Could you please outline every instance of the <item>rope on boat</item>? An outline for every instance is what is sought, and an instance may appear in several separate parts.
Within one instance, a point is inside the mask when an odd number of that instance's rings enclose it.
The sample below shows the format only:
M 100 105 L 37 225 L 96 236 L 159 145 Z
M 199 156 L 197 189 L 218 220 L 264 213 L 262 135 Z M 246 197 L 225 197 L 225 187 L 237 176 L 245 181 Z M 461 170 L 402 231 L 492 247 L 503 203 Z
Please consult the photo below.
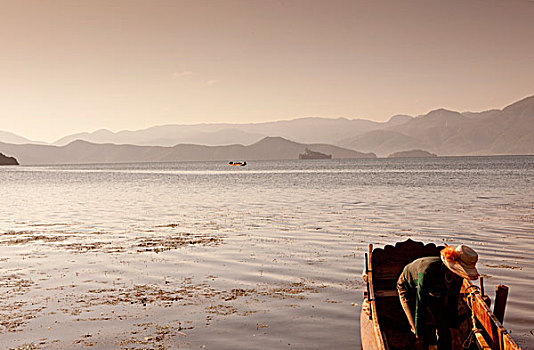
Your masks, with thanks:
M 470 288 L 475 289 L 470 292 L 467 299 L 469 308 L 471 309 L 471 316 L 472 326 L 471 330 L 469 334 L 462 344 L 463 349 L 469 349 L 472 345 L 475 338 L 476 333 L 482 331 L 477 326 L 475 313 L 473 309 L 473 301 L 475 292 L 480 292 L 480 288 L 475 285 L 471 285 L 465 290 L 467 294 Z

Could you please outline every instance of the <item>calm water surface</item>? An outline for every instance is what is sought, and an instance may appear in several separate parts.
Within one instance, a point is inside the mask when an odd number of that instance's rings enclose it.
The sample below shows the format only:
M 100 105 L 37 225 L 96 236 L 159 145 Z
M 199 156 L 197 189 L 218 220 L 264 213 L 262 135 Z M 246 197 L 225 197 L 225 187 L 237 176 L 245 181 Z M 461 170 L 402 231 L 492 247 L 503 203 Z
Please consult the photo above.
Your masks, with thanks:
M 88 346 L 92 348 L 236 348 L 247 349 L 292 348 L 298 349 L 359 348 L 359 316 L 363 287 L 360 276 L 368 243 L 381 246 L 410 238 L 426 242 L 470 245 L 480 254 L 479 271 L 486 276 L 486 288 L 491 296 L 495 285 L 508 284 L 510 291 L 504 325 L 525 349 L 534 349 L 534 156 L 516 157 L 457 157 L 453 158 L 251 162 L 247 167 L 229 167 L 222 162 L 205 162 L 59 166 L 45 167 L 6 167 L 0 169 L 0 301 L 0 343 L 10 347 L 32 344 L 35 348 L 60 349 Z

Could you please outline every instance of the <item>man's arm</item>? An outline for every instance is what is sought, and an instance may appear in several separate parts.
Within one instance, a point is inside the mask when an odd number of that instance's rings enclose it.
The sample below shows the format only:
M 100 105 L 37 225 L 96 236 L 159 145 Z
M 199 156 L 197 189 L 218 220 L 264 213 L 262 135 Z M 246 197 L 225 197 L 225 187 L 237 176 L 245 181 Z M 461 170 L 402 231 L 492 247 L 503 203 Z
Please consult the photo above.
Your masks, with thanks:
M 448 314 L 447 314 L 450 330 L 452 350 L 457 350 L 461 349 L 461 342 L 460 333 L 458 329 L 459 325 L 458 316 L 458 303 L 461 286 L 462 282 L 463 282 L 461 278 L 456 278 L 452 283 L 451 287 L 448 294 L 447 307 Z
M 425 288 L 424 281 L 425 275 L 423 272 L 419 272 L 417 276 L 416 282 L 415 305 L 416 305 L 415 310 L 414 321 L 416 333 L 416 336 L 420 336 L 425 330 L 425 317 L 427 306 L 427 302 L 425 294 Z
M 397 288 L 399 296 L 400 301 L 409 323 L 411 330 L 415 335 L 416 332 L 414 318 L 410 309 L 409 304 L 408 290 L 407 290 L 405 281 L 403 275 L 401 275 L 397 283 Z
M 458 304 L 460 291 L 463 280 L 460 276 L 456 276 L 450 287 L 448 292 L 447 299 L 447 316 L 449 327 L 454 328 L 458 328 L 459 324 L 458 317 Z

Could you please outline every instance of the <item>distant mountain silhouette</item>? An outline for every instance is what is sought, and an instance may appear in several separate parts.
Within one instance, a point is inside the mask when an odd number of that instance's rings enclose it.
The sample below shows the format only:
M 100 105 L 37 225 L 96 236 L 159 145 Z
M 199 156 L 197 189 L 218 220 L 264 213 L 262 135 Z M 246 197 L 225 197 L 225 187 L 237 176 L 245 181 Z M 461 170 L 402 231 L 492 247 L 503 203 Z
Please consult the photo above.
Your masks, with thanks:
M 534 95 L 515 103 L 501 110 L 492 110 L 476 113 L 468 112 L 462 113 L 441 109 L 432 111 L 425 115 L 419 116 L 401 124 L 374 131 L 343 141 L 342 146 L 365 152 L 374 152 L 381 157 L 396 152 L 419 148 L 440 155 L 479 155 L 534 154 Z
M 413 117 L 405 115 L 397 115 L 382 123 L 361 119 L 351 119 L 340 118 L 334 119 L 313 117 L 261 123 L 235 124 L 160 125 L 141 130 L 113 132 L 104 129 L 89 133 L 83 133 L 66 136 L 53 144 L 60 146 L 68 145 L 77 140 L 98 144 L 112 144 L 173 147 L 179 145 L 227 146 L 232 149 L 239 145 L 250 145 L 267 137 L 279 137 L 303 144 L 328 144 L 385 157 L 393 153 L 416 149 L 423 149 L 441 156 L 448 155 L 469 155 L 534 154 L 534 95 L 514 103 L 501 110 L 496 109 L 480 112 L 459 112 L 443 109 L 434 110 L 424 115 Z M 8 132 L 0 132 L 0 142 L 15 144 L 38 143 Z M 192 155 L 195 160 L 200 153 Z
M 212 124 L 202 124 L 198 125 L 180 125 L 157 126 L 143 130 L 131 131 L 122 131 L 115 133 L 104 129 L 96 131 L 92 133 L 82 133 L 70 135 L 62 138 L 54 143 L 54 145 L 65 145 L 76 140 L 82 140 L 97 143 L 131 144 L 136 145 L 171 146 L 181 143 L 190 143 L 208 145 L 224 145 L 240 143 L 243 144 L 250 144 L 259 140 L 266 135 L 250 133 L 232 127 L 232 125 Z
M 437 157 L 437 155 L 423 150 L 415 149 L 413 150 L 397 152 L 394 153 L 389 155 L 388 158 L 428 158 Z
M 0 165 L 19 165 L 18 161 L 14 157 L 10 157 L 0 153 Z
M 388 127 L 400 125 L 405 123 L 413 119 L 414 119 L 414 117 L 407 115 L 395 115 L 391 117 L 388 122 L 384 124 L 384 127 Z
M 1 131 L 0 129 L 0 141 L 9 143 L 18 144 L 35 143 L 35 142 L 23 137 L 11 132 Z
M 376 154 L 368 153 L 362 153 L 327 144 L 301 144 L 279 137 L 266 137 L 258 142 L 248 146 L 234 144 L 225 146 L 210 146 L 187 144 L 182 144 L 171 147 L 104 144 L 97 144 L 79 140 L 72 142 L 65 146 L 41 145 L 20 145 L 0 143 L 0 151 L 15 155 L 21 164 L 27 165 L 48 164 L 101 163 L 134 162 L 197 161 L 226 161 L 235 159 L 246 160 L 262 160 L 297 159 L 299 154 L 308 148 L 321 152 L 331 154 L 333 158 L 376 158 Z
M 169 125 L 157 126 L 146 129 L 133 131 L 122 131 L 115 133 L 108 130 L 99 130 L 92 133 L 81 133 L 66 136 L 56 141 L 54 145 L 65 145 L 76 140 L 83 140 L 95 143 L 107 143 L 145 145 L 172 146 L 182 143 L 188 143 L 208 145 L 250 144 L 268 136 L 277 136 L 303 143 L 336 143 L 345 138 L 351 138 L 369 131 L 400 124 L 413 118 L 409 116 L 394 116 L 386 124 L 362 119 L 355 119 L 351 120 L 343 118 L 336 119 L 313 117 L 262 123 L 240 124 L 207 124 L 185 125 Z
M 428 148 L 426 144 L 416 138 L 391 130 L 376 130 L 368 133 L 351 141 L 346 141 L 343 143 L 347 148 L 354 149 L 358 149 L 364 152 L 370 152 L 369 149 L 373 149 L 373 152 L 379 156 L 386 156 L 399 150 L 422 149 Z

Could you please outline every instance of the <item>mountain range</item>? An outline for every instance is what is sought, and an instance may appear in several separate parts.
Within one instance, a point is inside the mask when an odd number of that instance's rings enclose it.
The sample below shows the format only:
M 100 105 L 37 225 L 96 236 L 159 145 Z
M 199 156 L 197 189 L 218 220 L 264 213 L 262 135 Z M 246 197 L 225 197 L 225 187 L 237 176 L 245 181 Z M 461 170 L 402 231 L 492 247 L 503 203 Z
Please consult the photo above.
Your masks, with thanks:
M 423 149 L 441 156 L 448 155 L 495 155 L 518 154 L 534 154 L 534 95 L 506 107 L 501 110 L 492 110 L 476 113 L 469 112 L 461 113 L 444 109 L 435 110 L 425 115 L 419 116 L 399 125 L 378 129 L 350 139 L 343 140 L 338 145 L 366 152 L 371 150 L 381 157 L 394 152 L 413 149 Z
M 385 123 L 376 122 L 363 119 L 352 119 L 341 118 L 335 119 L 314 117 L 272 122 L 241 124 L 207 124 L 185 125 L 170 125 L 156 126 L 145 129 L 133 131 L 122 131 L 115 133 L 104 129 L 89 133 L 81 133 L 65 136 L 52 144 L 62 146 L 76 140 L 82 140 L 97 143 L 107 143 L 164 146 L 172 146 L 182 143 L 198 144 L 215 146 L 233 144 L 251 144 L 269 136 L 277 136 L 303 143 L 333 143 L 332 141 L 361 135 L 369 131 L 402 124 L 413 117 L 406 116 L 395 116 Z
M 266 137 L 258 142 L 247 146 L 240 145 L 210 146 L 187 144 L 182 144 L 170 147 L 164 146 L 146 146 L 106 144 L 98 144 L 80 140 L 74 141 L 64 146 L 23 144 L 23 145 L 0 143 L 0 150 L 10 155 L 14 155 L 20 164 L 28 165 L 51 164 L 65 164 L 142 162 L 201 161 L 260 160 L 295 159 L 307 148 L 327 154 L 331 154 L 333 158 L 377 158 L 374 153 L 363 153 L 327 144 L 301 144 L 279 137 Z
M 458 112 L 439 108 L 421 116 L 397 115 L 382 123 L 364 119 L 328 118 L 313 117 L 263 123 L 231 124 L 162 125 L 140 130 L 112 132 L 104 129 L 93 132 L 68 135 L 51 144 L 36 142 L 6 131 L 0 131 L 0 151 L 14 156 L 23 164 L 107 162 L 122 161 L 207 160 L 238 159 L 294 159 L 307 147 L 316 151 L 332 154 L 334 158 L 345 157 L 353 150 L 352 157 L 360 157 L 362 153 L 373 153 L 381 157 L 397 152 L 419 149 L 434 153 L 440 156 L 473 155 L 534 154 L 534 96 L 529 96 L 504 108 L 478 112 Z M 270 142 L 270 147 L 277 146 L 267 151 L 260 148 Z M 288 147 L 288 152 L 284 152 L 283 147 Z

